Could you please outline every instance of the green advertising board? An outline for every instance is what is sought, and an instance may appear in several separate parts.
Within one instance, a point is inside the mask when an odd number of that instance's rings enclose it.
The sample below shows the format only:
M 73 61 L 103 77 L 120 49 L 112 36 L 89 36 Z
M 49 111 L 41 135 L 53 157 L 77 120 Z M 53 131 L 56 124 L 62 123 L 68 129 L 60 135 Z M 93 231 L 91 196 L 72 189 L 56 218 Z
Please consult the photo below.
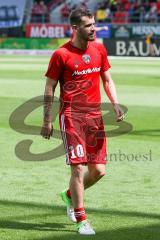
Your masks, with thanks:
M 142 38 L 146 35 L 152 32 L 154 32 L 153 33 L 155 37 L 159 37 L 160 35 L 160 25 L 158 24 L 113 24 L 112 27 L 112 38 L 130 38 Z
M 29 38 L 0 38 L 0 49 L 33 49 L 50 50 L 54 50 L 68 41 L 68 38 L 58 39 L 53 39 Z

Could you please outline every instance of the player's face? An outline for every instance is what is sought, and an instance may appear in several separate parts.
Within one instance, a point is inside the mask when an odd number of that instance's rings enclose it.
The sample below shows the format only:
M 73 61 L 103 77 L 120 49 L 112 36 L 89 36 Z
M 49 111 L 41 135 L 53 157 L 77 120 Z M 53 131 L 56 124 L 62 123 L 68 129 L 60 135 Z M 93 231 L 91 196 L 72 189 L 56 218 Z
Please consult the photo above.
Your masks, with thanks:
M 77 27 L 77 33 L 80 38 L 85 40 L 88 41 L 94 41 L 95 39 L 95 22 L 94 17 L 90 18 L 86 16 L 84 16 L 82 17 L 82 21 L 80 25 L 80 26 Z

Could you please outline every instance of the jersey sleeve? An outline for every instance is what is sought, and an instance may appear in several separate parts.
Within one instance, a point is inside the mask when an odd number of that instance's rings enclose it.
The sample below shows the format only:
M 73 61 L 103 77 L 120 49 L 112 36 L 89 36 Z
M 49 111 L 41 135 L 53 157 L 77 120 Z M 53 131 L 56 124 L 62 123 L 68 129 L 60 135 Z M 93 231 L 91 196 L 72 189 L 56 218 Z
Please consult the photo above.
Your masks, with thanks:
M 57 81 L 61 78 L 60 77 L 62 74 L 64 66 L 64 63 L 63 58 L 60 52 L 59 51 L 55 51 L 52 56 L 49 63 L 47 71 L 45 74 L 45 76 Z
M 108 59 L 108 56 L 106 48 L 105 49 L 104 45 L 101 45 L 101 50 L 100 48 L 102 58 L 101 73 L 108 70 L 110 67 L 111 69 L 111 66 Z

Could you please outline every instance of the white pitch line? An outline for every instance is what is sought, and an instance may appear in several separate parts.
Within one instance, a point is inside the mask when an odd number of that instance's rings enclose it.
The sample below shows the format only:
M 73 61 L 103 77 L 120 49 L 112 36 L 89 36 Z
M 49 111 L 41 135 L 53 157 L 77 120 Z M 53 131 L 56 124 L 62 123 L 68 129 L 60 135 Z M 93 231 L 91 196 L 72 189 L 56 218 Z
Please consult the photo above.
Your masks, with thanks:
M 32 56 L 31 55 L 33 56 L 38 55 L 36 56 L 40 55 L 42 56 L 43 55 L 50 55 L 55 51 L 53 50 L 36 50 L 20 49 L 0 49 L 0 54 L 3 55 L 17 55 L 15 56 L 24 55 L 28 55 Z
M 44 63 L 44 64 L 48 63 L 49 58 L 48 57 L 45 59 L 44 60 L 44 55 L 42 59 L 39 59 L 39 56 L 36 56 L 36 58 L 30 58 L 32 57 L 26 58 L 21 58 L 23 57 L 18 58 L 14 57 L 6 58 L 2 59 L 4 58 L 0 59 L 1 64 L 2 63 L 13 64 L 20 63 L 18 62 L 22 63 L 26 62 L 29 63 L 27 62 L 31 63 L 30 62 L 32 63 L 33 61 L 34 64 L 39 63 Z
M 10 55 L 14 56 L 12 55 L 19 56 L 23 55 L 34 56 L 40 56 L 38 55 L 43 56 L 41 55 L 46 56 L 51 56 L 51 54 L 56 50 L 36 50 L 20 49 L 0 49 L 0 54 L 5 55 Z M 136 56 L 138 57 L 130 56 L 109 56 L 109 59 L 115 59 L 119 60 L 117 59 L 130 60 L 135 60 L 135 61 L 139 60 L 143 60 L 152 61 L 150 60 L 160 61 L 160 58 L 158 57 L 144 57 Z
M 152 61 L 154 60 L 155 61 L 160 61 L 160 58 L 158 57 L 141 57 L 127 56 L 109 56 L 109 59 L 118 60 L 136 60 L 134 61 L 140 60 L 147 61 L 145 60 L 149 61 L 153 60 Z

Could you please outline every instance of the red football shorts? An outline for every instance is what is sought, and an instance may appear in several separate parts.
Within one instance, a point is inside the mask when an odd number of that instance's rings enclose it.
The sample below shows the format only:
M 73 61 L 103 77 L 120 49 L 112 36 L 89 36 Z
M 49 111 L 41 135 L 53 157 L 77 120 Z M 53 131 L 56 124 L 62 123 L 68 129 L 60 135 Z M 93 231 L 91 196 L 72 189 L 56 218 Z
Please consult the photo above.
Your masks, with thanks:
M 86 117 L 85 114 L 72 114 L 72 116 L 61 112 L 60 117 L 60 125 L 62 137 L 64 145 L 66 152 L 66 161 L 68 165 L 81 164 L 85 164 L 89 163 L 94 164 L 106 164 L 106 138 L 104 129 L 103 120 L 101 115 L 94 117 Z

